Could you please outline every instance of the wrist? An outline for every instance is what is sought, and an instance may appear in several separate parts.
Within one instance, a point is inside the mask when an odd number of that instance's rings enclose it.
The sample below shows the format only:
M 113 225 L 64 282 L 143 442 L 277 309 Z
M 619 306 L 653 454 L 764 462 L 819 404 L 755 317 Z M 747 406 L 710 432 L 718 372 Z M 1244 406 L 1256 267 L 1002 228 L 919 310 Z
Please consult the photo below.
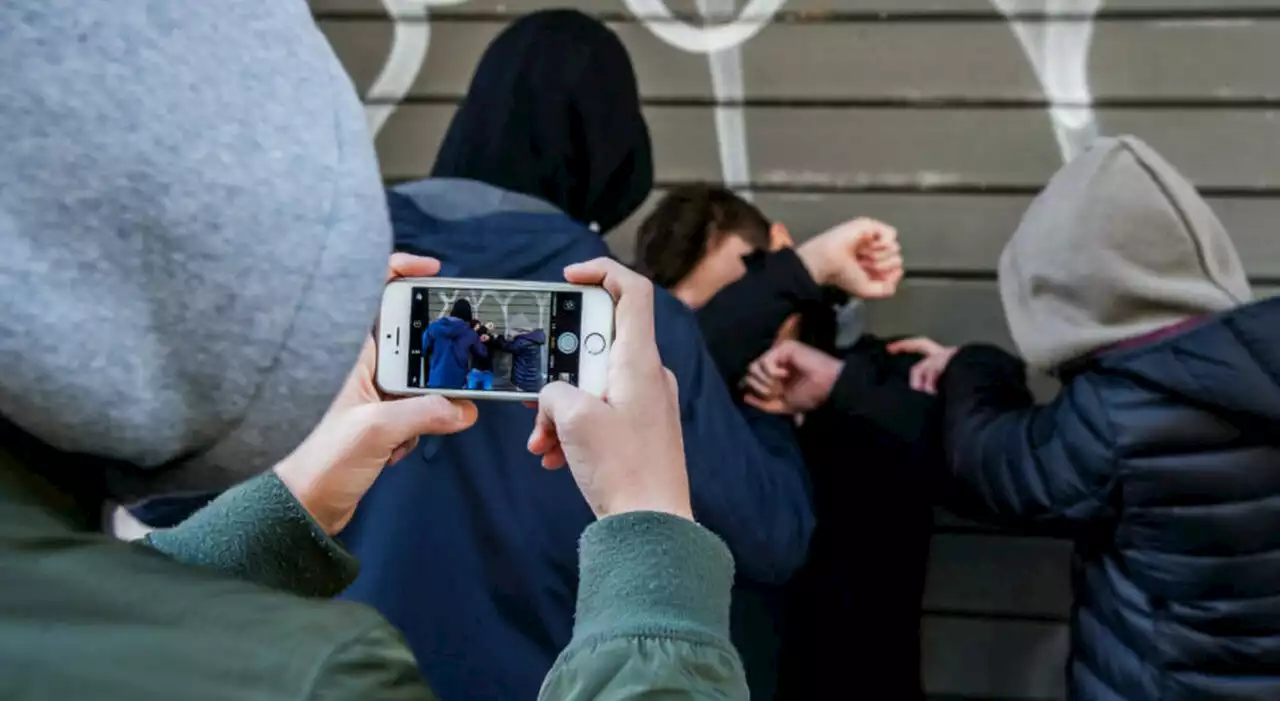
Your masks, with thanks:
M 691 503 L 688 498 L 670 497 L 653 497 L 620 500 L 612 504 L 607 508 L 601 509 L 602 513 L 598 514 L 599 519 L 631 513 L 657 513 L 666 514 L 694 521 Z
M 822 235 L 809 240 L 796 249 L 796 254 L 799 258 L 815 283 L 821 286 L 826 286 L 829 281 L 829 258 L 821 242 Z
M 311 486 L 311 479 L 290 455 L 273 467 L 273 471 L 278 479 L 312 520 L 327 534 L 332 536 L 339 530 L 333 527 L 334 519 L 330 518 L 318 508 L 310 496 L 314 491 Z
M 846 363 L 841 360 L 834 360 L 829 372 L 828 377 L 829 381 L 824 384 L 826 391 L 826 395 L 823 399 L 824 403 L 830 401 L 841 378 L 844 374 L 846 367 Z

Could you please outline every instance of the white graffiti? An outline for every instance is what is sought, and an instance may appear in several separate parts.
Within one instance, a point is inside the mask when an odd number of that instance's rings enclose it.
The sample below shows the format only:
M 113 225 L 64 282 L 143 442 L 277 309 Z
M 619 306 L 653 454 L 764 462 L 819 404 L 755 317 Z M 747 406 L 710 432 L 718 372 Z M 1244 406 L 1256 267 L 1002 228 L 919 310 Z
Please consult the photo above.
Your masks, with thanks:
M 662 0 L 622 0 L 630 12 L 661 41 L 684 52 L 707 55 L 715 105 L 714 116 L 722 180 L 750 199 L 751 171 L 744 104 L 745 92 L 741 46 L 769 25 L 788 0 L 748 0 L 740 13 L 736 11 L 736 0 L 696 0 L 697 9 L 708 26 L 694 26 L 677 18 Z M 1088 78 L 1088 59 L 1094 30 L 1093 19 L 1104 0 L 990 0 L 1009 22 L 1042 87 L 1059 150 L 1064 161 L 1071 160 L 1099 135 Z M 409 94 L 424 65 L 430 44 L 429 6 L 455 6 L 467 0 L 381 0 L 395 28 L 389 55 L 368 93 L 366 111 L 371 133 L 376 137 L 398 105 Z M 1052 21 L 1018 19 L 1020 15 L 1033 12 L 1070 17 Z
M 1063 161 L 1070 161 L 1098 137 L 1098 130 L 1088 78 L 1088 62 L 1094 29 L 1093 18 L 1101 7 L 1103 0 L 991 0 L 1010 23 L 1037 76 L 1049 105 L 1049 114 Z M 1046 12 L 1053 15 L 1070 14 L 1070 18 L 1052 21 L 1025 21 L 1017 19 L 1017 14 L 1031 11 Z
M 450 6 L 460 4 L 466 0 L 381 0 L 393 25 L 392 45 L 385 62 L 366 97 L 365 111 L 371 134 L 375 139 L 401 101 L 408 95 L 425 63 L 430 43 L 430 27 L 428 6 Z
M 515 291 L 501 292 L 490 290 L 472 290 L 465 293 L 458 289 L 439 289 L 436 294 L 439 304 L 439 311 L 434 318 L 439 319 L 449 315 L 455 302 L 460 298 L 470 303 L 474 315 L 479 317 L 486 299 L 492 298 L 501 310 L 502 322 L 494 324 L 500 329 L 505 330 L 529 325 L 527 322 L 521 324 L 518 319 L 524 316 L 523 312 L 517 312 L 513 319 L 510 309 L 519 296 L 524 295 L 537 306 L 538 328 L 544 327 L 549 323 L 550 311 L 550 299 L 545 295 L 541 295 L 528 291 Z
M 731 17 L 734 21 L 703 27 L 694 27 L 676 19 L 662 0 L 624 0 L 629 10 L 643 22 L 647 29 L 667 44 L 690 53 L 705 53 L 708 58 L 715 104 L 714 114 L 722 178 L 724 182 L 749 200 L 753 196 L 748 188 L 751 178 L 744 101 L 745 95 L 741 49 L 741 45 L 754 36 L 767 25 L 787 0 L 750 0 L 740 15 L 736 15 L 735 0 L 697 0 L 697 8 L 703 19 L 710 22 L 723 22 Z

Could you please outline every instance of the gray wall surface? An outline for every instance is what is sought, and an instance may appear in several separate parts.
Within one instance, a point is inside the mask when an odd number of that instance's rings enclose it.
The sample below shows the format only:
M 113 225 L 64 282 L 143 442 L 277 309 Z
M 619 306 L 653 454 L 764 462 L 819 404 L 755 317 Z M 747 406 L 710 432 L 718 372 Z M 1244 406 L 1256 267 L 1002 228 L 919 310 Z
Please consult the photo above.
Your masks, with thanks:
M 428 171 L 444 129 L 485 46 L 511 19 L 534 9 L 564 4 L 598 15 L 617 31 L 634 58 L 653 138 L 659 187 L 695 180 L 720 180 L 752 195 L 770 217 L 785 221 L 800 238 L 858 214 L 885 219 L 900 228 L 910 276 L 895 299 L 871 304 L 872 327 L 878 333 L 925 333 L 948 342 L 1009 340 L 993 284 L 997 254 L 1029 201 L 1055 169 L 1098 134 L 1136 133 L 1151 142 L 1202 188 L 1234 236 L 1261 296 L 1280 291 L 1280 70 L 1280 0 L 668 0 L 310 0 L 317 19 L 364 97 L 387 180 L 418 178 Z M 1069 604 L 1068 543 L 993 532 L 944 516 L 935 542 L 925 604 L 924 659 L 927 688 L 937 699 L 1062 699 Z M 634 219 L 613 235 L 610 242 L 624 260 L 630 253 Z

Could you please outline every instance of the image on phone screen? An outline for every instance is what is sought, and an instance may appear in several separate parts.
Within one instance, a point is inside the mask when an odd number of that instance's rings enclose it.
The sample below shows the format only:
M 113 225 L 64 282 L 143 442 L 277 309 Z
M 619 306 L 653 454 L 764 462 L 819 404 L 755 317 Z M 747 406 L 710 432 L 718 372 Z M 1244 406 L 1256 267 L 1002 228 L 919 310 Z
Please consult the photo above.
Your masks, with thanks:
M 408 388 L 536 393 L 551 380 L 578 385 L 582 298 L 581 292 L 565 292 L 437 287 L 415 287 L 411 289 L 408 351 L 407 384 Z

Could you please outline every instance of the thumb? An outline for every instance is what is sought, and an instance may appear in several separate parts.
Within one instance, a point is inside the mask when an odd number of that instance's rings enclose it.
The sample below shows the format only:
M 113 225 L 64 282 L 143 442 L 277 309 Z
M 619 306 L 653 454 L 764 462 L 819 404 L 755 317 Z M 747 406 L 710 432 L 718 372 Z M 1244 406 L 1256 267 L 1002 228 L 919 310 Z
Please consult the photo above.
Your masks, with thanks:
M 579 428 L 589 421 L 595 410 L 607 406 L 603 401 L 573 386 L 563 382 L 553 382 L 543 387 L 538 396 L 538 414 L 534 432 L 543 429 L 559 434 Z
M 451 400 L 435 395 L 425 395 L 382 402 L 373 406 L 373 423 L 382 439 L 393 445 L 398 445 L 422 435 L 446 435 L 463 431 L 474 424 L 479 414 L 473 401 Z

